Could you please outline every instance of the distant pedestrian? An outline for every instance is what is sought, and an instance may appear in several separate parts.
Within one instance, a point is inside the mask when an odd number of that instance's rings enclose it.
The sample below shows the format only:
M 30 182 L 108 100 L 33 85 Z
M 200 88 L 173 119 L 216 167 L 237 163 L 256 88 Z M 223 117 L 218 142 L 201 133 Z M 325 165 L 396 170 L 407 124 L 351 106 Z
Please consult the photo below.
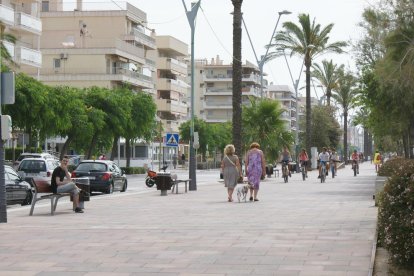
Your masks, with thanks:
M 98 158 L 100 160 L 106 160 L 106 158 L 105 154 L 101 154 Z
M 380 167 L 382 162 L 382 158 L 381 154 L 377 149 L 374 156 L 374 160 L 373 160 L 375 167 L 376 172 L 378 172 L 378 171 Z
M 250 201 L 258 201 L 257 196 L 260 184 L 260 180 L 265 177 L 265 161 L 263 152 L 260 149 L 260 145 L 255 142 L 250 145 L 250 149 L 246 155 L 245 168 L 246 173 L 248 180 L 252 187 L 250 190 Z
M 181 160 L 182 162 L 183 168 L 185 168 L 185 155 L 183 152 L 181 156 Z
M 174 153 L 172 157 L 172 161 L 174 169 L 176 169 L 178 157 L 176 153 Z
M 224 152 L 224 157 L 221 163 L 221 170 L 223 171 L 224 185 L 227 189 L 228 195 L 228 202 L 234 201 L 232 197 L 235 186 L 236 188 L 237 182 L 239 177 L 243 177 L 240 162 L 238 156 L 234 154 L 235 150 L 234 146 L 230 144 L 225 147 Z

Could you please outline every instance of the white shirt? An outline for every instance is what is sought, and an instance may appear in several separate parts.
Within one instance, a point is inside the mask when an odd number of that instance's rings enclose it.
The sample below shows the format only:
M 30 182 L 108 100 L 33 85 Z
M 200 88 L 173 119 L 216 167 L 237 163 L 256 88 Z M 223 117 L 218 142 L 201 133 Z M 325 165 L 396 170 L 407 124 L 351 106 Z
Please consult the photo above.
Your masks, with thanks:
M 329 153 L 327 152 L 323 153 L 325 152 L 321 152 L 319 155 L 319 160 L 321 161 L 328 162 L 330 157 Z

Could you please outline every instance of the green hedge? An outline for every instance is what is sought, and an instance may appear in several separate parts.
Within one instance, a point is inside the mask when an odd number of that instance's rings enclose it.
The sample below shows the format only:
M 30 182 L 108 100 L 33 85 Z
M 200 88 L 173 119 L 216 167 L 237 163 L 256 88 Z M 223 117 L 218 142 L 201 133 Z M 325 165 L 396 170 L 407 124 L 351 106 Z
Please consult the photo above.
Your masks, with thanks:
M 6 148 L 5 151 L 5 160 L 13 160 L 13 148 Z M 14 160 L 16 160 L 20 155 L 23 151 L 23 148 L 19 147 L 14 148 L 15 156 Z M 27 148 L 26 146 L 25 151 L 25 152 L 29 152 L 34 153 L 34 152 L 38 153 L 42 152 L 40 148 Z
M 146 169 L 142 167 L 121 167 L 121 168 L 125 173 L 126 174 L 144 174 L 146 173 Z
M 390 252 L 391 259 L 393 263 L 399 266 L 414 269 L 414 160 L 398 159 L 388 161 L 384 164 L 382 173 L 392 173 L 386 182 L 382 193 L 379 200 L 378 227 L 378 242 Z

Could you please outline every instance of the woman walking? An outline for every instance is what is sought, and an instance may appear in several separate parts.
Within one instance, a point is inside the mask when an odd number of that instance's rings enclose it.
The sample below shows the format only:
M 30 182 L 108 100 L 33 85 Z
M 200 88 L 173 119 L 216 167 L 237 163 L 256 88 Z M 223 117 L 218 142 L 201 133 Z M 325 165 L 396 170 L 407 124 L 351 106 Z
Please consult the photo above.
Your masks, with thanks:
M 228 192 L 228 203 L 233 201 L 232 197 L 235 186 L 236 188 L 238 178 L 242 176 L 241 166 L 238 158 L 235 154 L 235 149 L 233 145 L 230 144 L 225 147 L 224 152 L 224 157 L 221 163 L 221 168 L 223 172 L 224 183 L 227 188 Z
M 259 188 L 261 178 L 264 178 L 265 174 L 265 162 L 263 153 L 260 149 L 260 145 L 255 142 L 250 145 L 250 149 L 247 154 L 246 157 L 245 167 L 246 173 L 248 180 L 252 187 L 250 190 L 250 201 L 258 201 L 257 195 Z

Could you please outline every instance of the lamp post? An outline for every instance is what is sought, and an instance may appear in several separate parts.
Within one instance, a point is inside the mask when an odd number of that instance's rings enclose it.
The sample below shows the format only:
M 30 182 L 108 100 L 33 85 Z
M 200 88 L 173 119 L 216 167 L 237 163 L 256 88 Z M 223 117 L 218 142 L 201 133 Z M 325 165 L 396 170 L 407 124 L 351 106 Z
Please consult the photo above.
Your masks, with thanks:
M 269 50 L 268 46 L 264 55 L 262 55 L 260 61 L 258 58 L 254 47 L 249 33 L 243 17 L 242 16 L 242 20 L 244 27 L 245 27 L 248 38 L 254 53 L 256 61 L 260 71 L 260 82 L 261 86 L 260 95 L 262 99 L 263 97 L 263 67 L 267 60 Z M 281 16 L 291 14 L 291 12 L 286 10 L 285 10 L 278 12 L 278 18 L 268 45 L 270 45 L 272 40 L 274 36 Z
M 189 190 L 193 191 L 197 190 L 196 177 L 196 161 L 194 143 L 194 91 L 195 87 L 194 70 L 195 61 L 194 60 L 194 44 L 195 24 L 195 20 L 197 15 L 198 9 L 200 6 L 201 0 L 195 3 L 191 3 L 191 9 L 192 10 L 188 11 L 184 0 L 182 0 L 186 14 L 191 30 L 191 113 L 190 136 L 190 147 L 189 170 L 189 179 L 191 179 L 189 186 Z

